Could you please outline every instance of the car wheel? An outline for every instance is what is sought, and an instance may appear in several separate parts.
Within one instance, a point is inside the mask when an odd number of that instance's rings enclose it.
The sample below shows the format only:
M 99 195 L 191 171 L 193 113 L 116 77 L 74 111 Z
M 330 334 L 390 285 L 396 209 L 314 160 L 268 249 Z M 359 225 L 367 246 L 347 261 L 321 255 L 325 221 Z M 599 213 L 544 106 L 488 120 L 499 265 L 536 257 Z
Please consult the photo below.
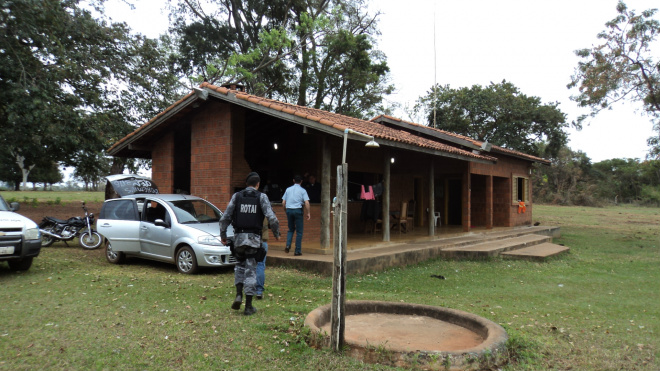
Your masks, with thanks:
M 178 250 L 176 258 L 176 264 L 178 269 L 181 273 L 188 274 L 192 274 L 197 273 L 198 267 L 195 254 L 192 248 L 188 246 L 185 246 Z
M 79 238 L 79 242 L 80 246 L 84 248 L 89 250 L 98 248 L 102 242 L 102 238 L 97 232 L 93 231 L 86 231 L 81 234 Z
M 119 252 L 113 250 L 109 241 L 107 241 L 106 244 L 106 258 L 110 263 L 115 264 L 121 264 L 125 259 L 125 255 L 124 253 L 119 251 Z
M 55 241 L 55 239 L 51 236 L 45 235 L 47 234 L 42 233 L 41 236 L 41 246 L 44 247 L 48 247 L 52 245 Z M 54 227 L 55 226 L 51 225 L 44 228 L 42 229 L 45 231 L 51 232 L 52 233 Z
M 10 270 L 15 271 L 25 271 L 29 269 L 30 268 L 33 261 L 33 257 L 29 257 L 19 260 L 8 260 L 8 262 Z

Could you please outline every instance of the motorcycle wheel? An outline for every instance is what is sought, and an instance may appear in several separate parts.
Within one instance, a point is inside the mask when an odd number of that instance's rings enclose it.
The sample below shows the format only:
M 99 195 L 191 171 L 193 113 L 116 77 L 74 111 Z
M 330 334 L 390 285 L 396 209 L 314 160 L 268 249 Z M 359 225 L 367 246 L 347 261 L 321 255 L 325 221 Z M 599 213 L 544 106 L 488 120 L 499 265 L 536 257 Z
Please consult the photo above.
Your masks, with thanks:
M 56 239 L 51 236 L 50 236 L 43 234 L 41 236 L 41 246 L 44 247 L 48 247 L 52 245 L 56 240 Z M 48 226 L 41 228 L 46 231 L 52 232 L 54 227 L 52 224 Z
M 85 231 L 80 235 L 79 240 L 79 245 L 85 249 L 89 250 L 98 248 L 102 242 L 102 238 L 98 232 L 94 231 Z

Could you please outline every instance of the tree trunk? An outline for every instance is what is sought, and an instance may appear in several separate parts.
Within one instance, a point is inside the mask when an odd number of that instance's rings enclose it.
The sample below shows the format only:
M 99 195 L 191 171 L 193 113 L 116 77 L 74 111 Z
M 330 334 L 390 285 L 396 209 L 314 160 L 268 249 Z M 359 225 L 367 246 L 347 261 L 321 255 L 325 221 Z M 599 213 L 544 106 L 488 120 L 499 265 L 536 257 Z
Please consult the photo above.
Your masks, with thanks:
M 309 66 L 309 54 L 306 43 L 306 39 L 301 39 L 302 46 L 301 51 L 302 57 L 302 61 L 300 83 L 298 93 L 298 98 L 297 105 L 302 106 L 307 106 L 307 99 L 306 95 L 308 86 Z
M 22 174 L 22 183 L 21 190 L 26 190 L 27 186 L 27 179 L 30 172 L 30 171 L 34 168 L 35 164 L 28 166 L 27 170 L 25 167 L 25 157 L 19 154 L 16 154 L 12 152 L 12 154 L 15 158 L 17 164 L 21 170 Z

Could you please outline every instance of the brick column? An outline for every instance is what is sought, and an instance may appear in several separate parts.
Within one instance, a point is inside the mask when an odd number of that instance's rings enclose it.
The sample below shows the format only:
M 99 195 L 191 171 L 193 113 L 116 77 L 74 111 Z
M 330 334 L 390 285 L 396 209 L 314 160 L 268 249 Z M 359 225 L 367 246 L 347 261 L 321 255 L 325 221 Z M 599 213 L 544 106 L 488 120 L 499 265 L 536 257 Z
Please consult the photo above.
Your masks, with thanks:
M 152 179 L 159 188 L 159 192 L 164 194 L 169 193 L 173 193 L 174 159 L 174 136 L 172 132 L 169 132 L 157 141 L 152 151 Z
M 230 185 L 232 157 L 231 152 L 231 137 L 232 133 L 231 126 L 231 117 L 230 105 L 225 103 L 209 103 L 206 108 L 191 118 L 191 194 L 205 198 L 224 211 L 231 196 L 232 189 Z

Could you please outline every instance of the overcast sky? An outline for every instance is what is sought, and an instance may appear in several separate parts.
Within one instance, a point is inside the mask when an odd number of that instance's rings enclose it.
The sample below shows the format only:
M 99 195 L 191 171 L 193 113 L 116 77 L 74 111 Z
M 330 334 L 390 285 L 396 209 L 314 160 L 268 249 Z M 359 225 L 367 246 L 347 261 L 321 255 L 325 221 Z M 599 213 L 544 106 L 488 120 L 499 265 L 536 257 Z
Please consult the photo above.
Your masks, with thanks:
M 543 103 L 560 102 L 560 108 L 571 122 L 588 111 L 579 109 L 569 98 L 572 93 L 566 87 L 578 61 L 573 51 L 597 44 L 596 35 L 605 28 L 604 24 L 615 17 L 617 0 L 435 0 L 371 0 L 371 10 L 381 10 L 379 28 L 382 34 L 379 38 L 378 48 L 386 54 L 396 92 L 386 100 L 412 106 L 418 97 L 430 90 L 434 82 L 456 88 L 478 84 L 483 86 L 507 80 L 519 88 L 522 93 L 540 97 Z M 601 113 L 579 132 L 571 129 L 569 146 L 574 150 L 581 150 L 595 162 L 613 158 L 644 158 L 647 151 L 646 139 L 653 134 L 650 119 L 635 111 L 640 107 L 621 104 L 611 111 Z M 156 0 L 134 0 L 137 9 L 133 10 L 119 0 L 110 0 L 107 6 L 107 15 L 116 21 L 126 21 L 133 30 L 154 38 L 167 29 L 167 16 L 161 10 L 163 2 Z M 627 0 L 628 7 L 637 11 L 660 7 L 658 0 Z M 400 109 L 395 115 L 407 120 L 412 118 Z

